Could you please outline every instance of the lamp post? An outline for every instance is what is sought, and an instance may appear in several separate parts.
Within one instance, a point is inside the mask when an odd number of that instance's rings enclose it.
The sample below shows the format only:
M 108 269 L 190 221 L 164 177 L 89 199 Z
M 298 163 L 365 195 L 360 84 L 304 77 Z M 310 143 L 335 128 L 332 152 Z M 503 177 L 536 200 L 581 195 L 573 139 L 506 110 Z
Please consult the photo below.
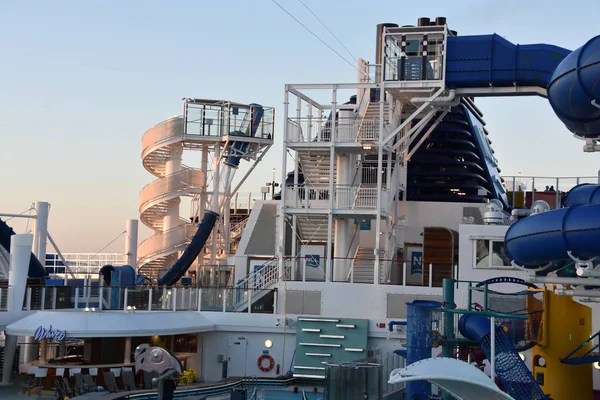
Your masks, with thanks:
M 278 184 L 275 180 L 276 174 L 275 176 L 276 172 L 275 166 L 273 169 L 273 177 L 271 182 L 266 183 L 267 187 L 271 187 L 271 200 L 273 200 L 275 195 L 275 188 L 278 187 L 279 187 L 279 182 Z

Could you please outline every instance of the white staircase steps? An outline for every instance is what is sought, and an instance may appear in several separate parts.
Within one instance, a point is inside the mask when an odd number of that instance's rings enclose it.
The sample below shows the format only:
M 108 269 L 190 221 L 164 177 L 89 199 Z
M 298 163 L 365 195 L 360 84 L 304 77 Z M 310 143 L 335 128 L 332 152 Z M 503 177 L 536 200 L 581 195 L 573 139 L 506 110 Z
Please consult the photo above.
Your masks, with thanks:
M 364 283 L 373 284 L 374 268 L 375 257 L 373 248 L 358 247 L 354 261 L 353 270 L 348 276 L 348 281 L 351 281 L 355 283 Z M 385 272 L 383 267 L 385 258 L 385 251 L 381 250 L 380 253 L 380 283 L 384 282 Z

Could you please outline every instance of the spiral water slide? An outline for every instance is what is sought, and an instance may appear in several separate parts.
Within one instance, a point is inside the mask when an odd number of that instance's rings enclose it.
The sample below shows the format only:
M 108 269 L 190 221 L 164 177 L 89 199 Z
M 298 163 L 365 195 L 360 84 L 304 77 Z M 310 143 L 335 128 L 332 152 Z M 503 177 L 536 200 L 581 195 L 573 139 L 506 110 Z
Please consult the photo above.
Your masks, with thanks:
M 206 243 L 220 215 L 223 205 L 228 201 L 231 184 L 242 158 L 246 154 L 249 143 L 243 140 L 239 141 L 231 141 L 228 147 L 223 151 L 227 156 L 222 158 L 218 179 L 219 183 L 217 191 L 213 191 L 211 202 L 211 209 L 206 211 L 190 243 L 186 247 L 181 255 L 164 275 L 157 279 L 159 285 L 173 285 L 183 276 L 198 256 Z M 246 137 L 254 137 L 264 114 L 264 110 L 259 104 L 252 104 L 247 116 L 239 130 L 230 132 L 229 136 Z

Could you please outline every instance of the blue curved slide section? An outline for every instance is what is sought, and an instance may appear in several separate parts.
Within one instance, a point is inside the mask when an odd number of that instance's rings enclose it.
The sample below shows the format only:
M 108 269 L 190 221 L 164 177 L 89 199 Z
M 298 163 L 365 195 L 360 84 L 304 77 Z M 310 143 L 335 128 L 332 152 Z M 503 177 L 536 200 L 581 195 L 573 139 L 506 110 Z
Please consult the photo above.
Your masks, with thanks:
M 528 268 L 535 268 L 552 262 L 571 259 L 568 254 L 569 250 L 573 256 L 583 260 L 588 260 L 600 255 L 600 203 L 600 185 L 584 184 L 574 187 L 567 195 L 564 202 L 567 207 L 530 216 L 511 225 L 505 235 L 505 248 L 507 255 L 519 265 Z
M 562 204 L 566 207 L 577 205 L 588 204 L 600 204 L 600 184 L 595 184 L 583 183 L 585 184 L 580 184 L 572 188 L 567 194 Z
M 206 211 L 196 233 L 188 246 L 181 256 L 175 263 L 162 277 L 158 278 L 158 284 L 163 285 L 173 285 L 183 276 L 200 253 L 209 237 L 219 215 L 218 213 L 211 211 Z
M 594 37 L 581 47 L 572 52 L 566 49 L 546 44 L 516 45 L 495 34 L 489 35 L 449 37 L 446 65 L 446 82 L 450 88 L 481 87 L 494 86 L 498 87 L 535 86 L 546 89 L 547 97 L 556 114 L 570 131 L 581 138 L 600 138 L 600 85 L 597 80 L 600 75 L 600 36 Z
M 574 51 L 565 58 L 554 72 L 547 87 L 548 99 L 556 114 L 571 132 L 582 138 L 600 138 L 600 36 L 596 36 L 581 47 Z
M 36 256 L 32 252 L 30 260 L 28 276 L 31 278 L 43 278 L 48 276 L 48 273 Z M 14 230 L 3 221 L 0 218 L 0 245 L 8 252 L 10 252 L 11 237 L 15 234 Z
M 543 392 L 535 380 L 531 372 L 521 359 L 517 351 L 505 332 L 502 326 L 496 326 L 495 335 L 495 372 L 507 393 L 517 400 L 538 400 L 547 399 Z M 491 324 L 488 318 L 478 315 L 462 315 L 458 324 L 459 332 L 466 338 L 479 342 L 482 350 L 488 360 L 491 360 L 491 351 L 492 347 L 491 338 Z

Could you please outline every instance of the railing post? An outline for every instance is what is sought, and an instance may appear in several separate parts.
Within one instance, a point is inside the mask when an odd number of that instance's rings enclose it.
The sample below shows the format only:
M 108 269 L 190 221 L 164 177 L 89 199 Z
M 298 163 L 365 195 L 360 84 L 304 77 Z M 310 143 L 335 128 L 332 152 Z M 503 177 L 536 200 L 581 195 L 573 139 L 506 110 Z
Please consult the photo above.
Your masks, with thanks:
M 273 306 L 274 314 L 277 314 L 278 296 L 278 291 L 279 290 L 275 289 L 274 294 L 274 300 Z
M 407 285 L 407 264 L 405 260 L 403 263 L 403 276 L 402 285 L 405 286 Z
M 101 310 L 103 309 L 104 297 L 103 295 L 104 291 L 103 282 L 103 278 L 101 277 L 99 281 L 99 310 Z
M 172 307 L 172 311 L 176 311 L 177 309 L 177 289 L 178 288 L 174 287 L 172 289 L 172 302 L 173 300 Z
M 201 288 L 197 288 L 197 300 L 198 304 L 197 305 L 197 311 L 200 312 L 202 307 L 201 308 L 202 300 L 202 290 Z
M 0 288 L 0 310 L 4 310 L 8 308 L 5 305 L 4 307 L 3 296 L 3 290 L 4 289 Z
M 87 291 L 86 291 L 84 287 L 84 292 L 87 292 L 85 297 L 85 304 L 86 308 L 89 308 L 89 302 L 91 294 L 91 280 L 88 279 L 88 285 L 90 286 L 87 286 Z
M 431 263 L 429 265 L 429 287 L 432 287 L 432 277 L 433 279 L 432 275 L 433 267 Z
M 45 285 L 42 289 L 41 301 L 41 305 L 40 310 L 45 310 L 46 291 L 46 289 Z M 0 288 L 0 290 L 0 308 L 1 310 L 1 306 L 2 292 Z
M 52 294 L 52 308 L 53 310 L 56 309 L 57 291 L 57 287 L 53 287 Z
M 31 301 L 32 291 L 31 287 L 27 287 L 27 293 L 26 306 L 26 310 L 29 311 L 31 310 Z
M 162 296 L 161 304 L 161 308 L 162 310 L 166 309 L 166 304 L 167 306 L 166 300 L 167 302 L 166 296 L 167 290 L 166 292 L 166 287 L 163 287 Z
M 127 310 L 128 296 L 128 289 L 127 286 L 124 290 L 123 308 L 123 310 Z
M 153 288 L 151 287 L 147 290 L 149 290 L 148 297 L 148 311 L 152 311 L 153 292 Z
M 75 289 L 75 293 L 74 308 L 77 309 L 79 308 L 79 287 L 76 287 Z
M 248 290 L 248 313 L 251 313 L 252 303 L 252 290 L 250 287 Z
M 222 311 L 225 312 L 226 312 L 226 289 L 223 289 L 222 292 L 222 299 L 223 297 L 222 306 Z

